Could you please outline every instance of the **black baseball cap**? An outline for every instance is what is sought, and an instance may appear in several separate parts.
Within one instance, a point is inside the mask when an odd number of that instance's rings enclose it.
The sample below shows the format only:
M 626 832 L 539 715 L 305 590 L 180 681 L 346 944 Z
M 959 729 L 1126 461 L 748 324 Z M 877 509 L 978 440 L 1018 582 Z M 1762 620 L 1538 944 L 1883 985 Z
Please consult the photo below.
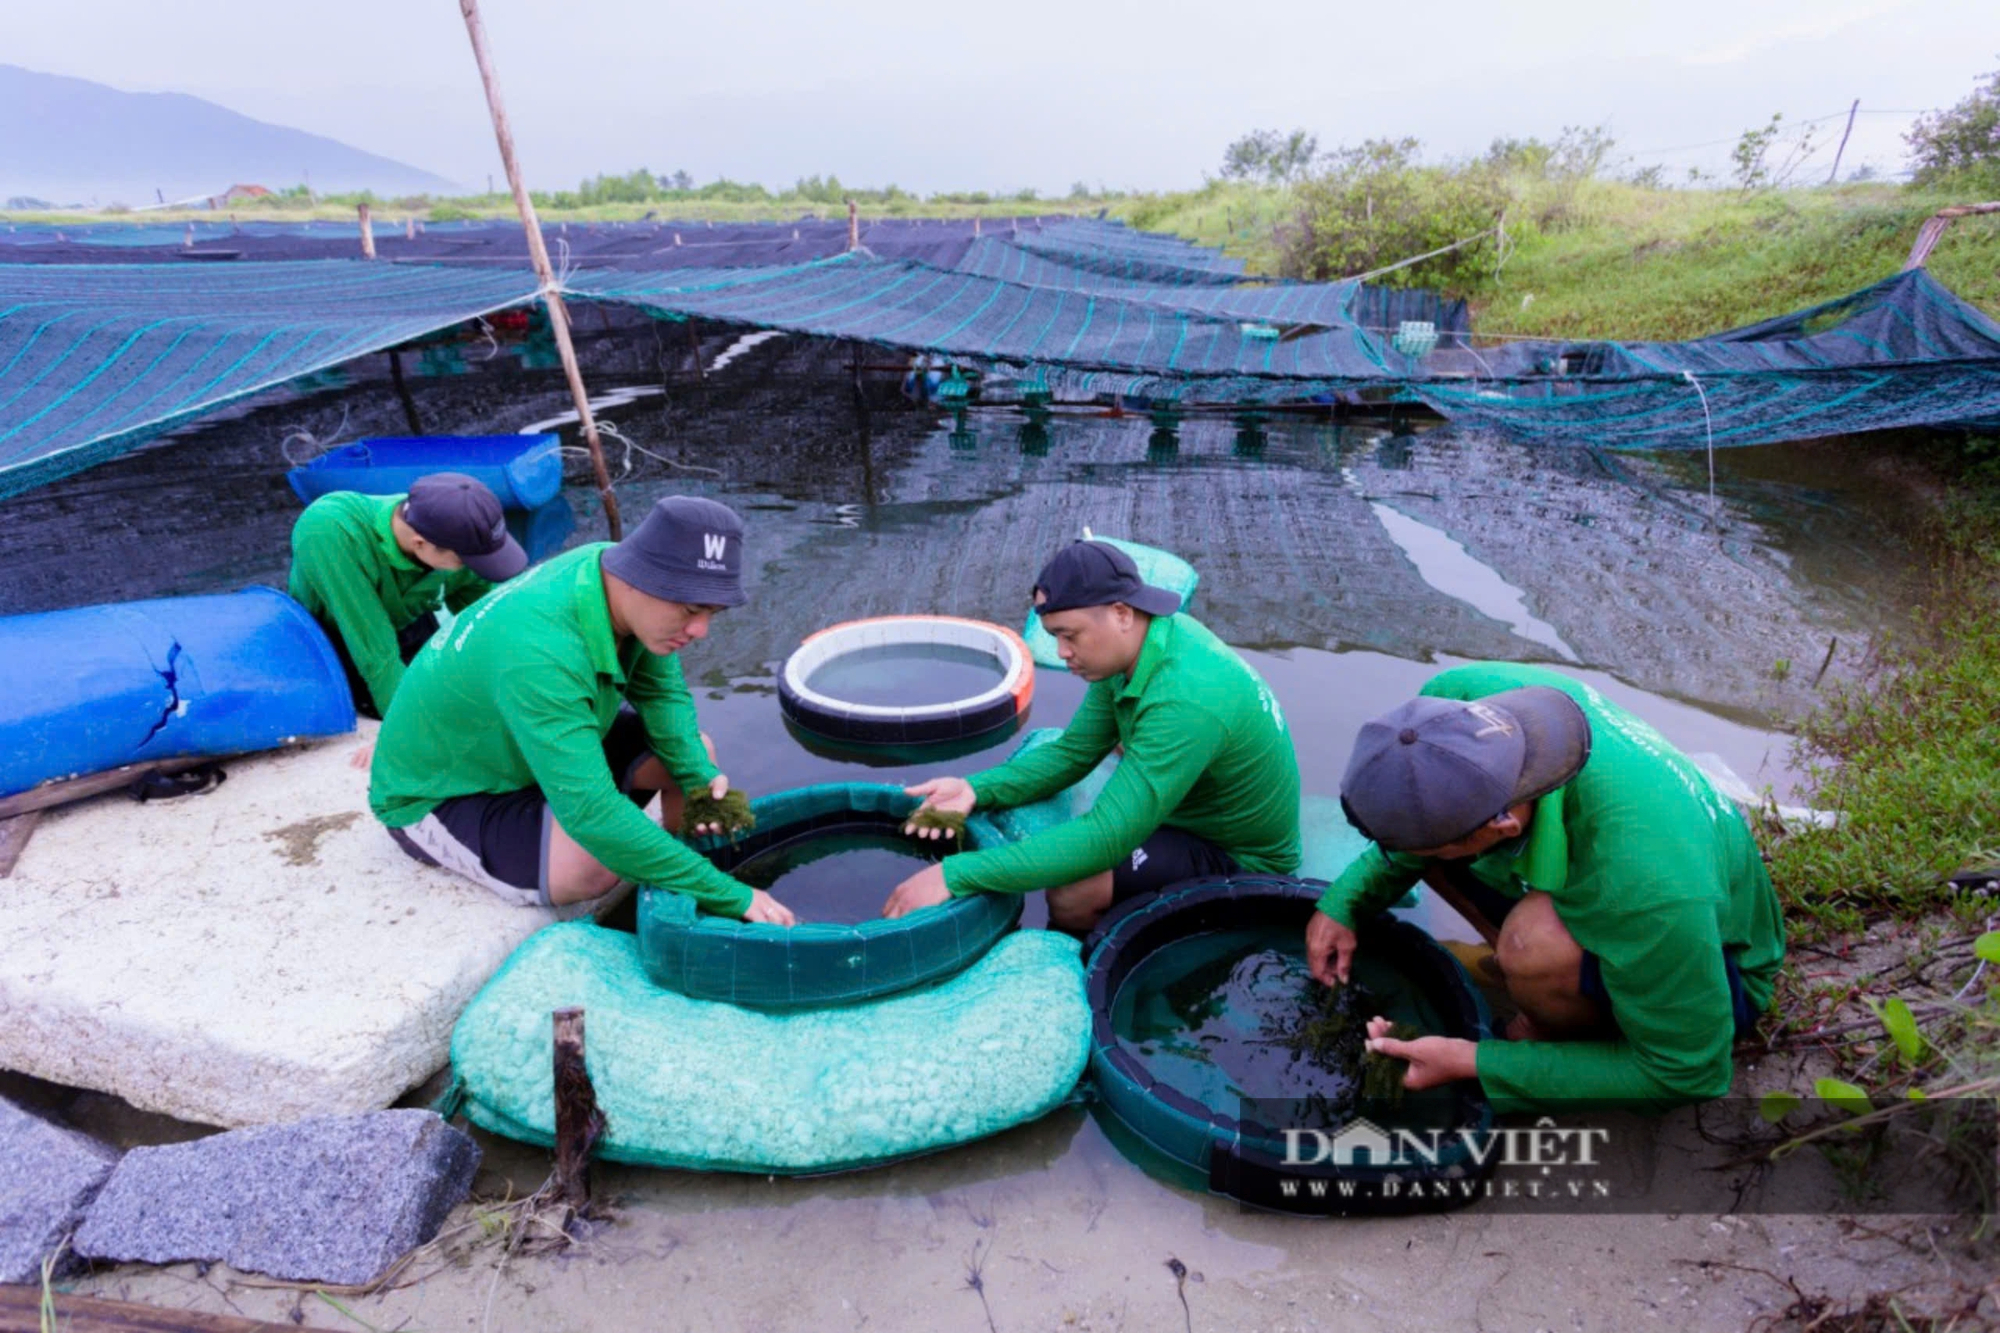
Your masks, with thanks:
M 1180 595 L 1144 582 L 1129 554 L 1103 541 L 1079 540 L 1062 549 L 1044 565 L 1036 580 L 1037 612 L 1044 615 L 1054 612 L 1122 603 L 1155 616 L 1169 616 L 1181 609 Z
M 739 517 L 725 505 L 702 497 L 674 496 L 658 500 L 639 527 L 602 555 L 600 567 L 650 597 L 692 605 L 734 607 L 748 601 L 741 584 L 743 526 Z
M 500 583 L 520 573 L 528 563 L 526 553 L 509 533 L 500 501 L 489 488 L 468 474 L 445 472 L 423 476 L 411 485 L 402 510 L 404 521 L 425 540 L 457 555 L 468 569 L 491 582 Z
M 1535 800 L 1570 781 L 1586 765 L 1591 749 L 1591 730 L 1581 707 L 1567 692 L 1550 686 L 1526 686 L 1470 701 L 1421 696 L 1362 726 L 1341 785 L 1342 806 L 1351 824 L 1387 851 L 1421 851 L 1456 843 L 1517 804 Z

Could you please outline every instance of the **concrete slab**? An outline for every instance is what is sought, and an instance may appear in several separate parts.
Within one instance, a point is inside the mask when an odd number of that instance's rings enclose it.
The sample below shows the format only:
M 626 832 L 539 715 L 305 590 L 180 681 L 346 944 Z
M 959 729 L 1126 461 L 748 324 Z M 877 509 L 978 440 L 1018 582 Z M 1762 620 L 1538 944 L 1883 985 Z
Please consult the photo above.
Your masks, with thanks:
M 112 795 L 47 813 L 0 895 L 0 1065 L 51 1081 L 113 1093 L 145 1109 L 212 1125 L 239 1126 L 383 1108 L 446 1062 L 450 1030 L 460 1010 L 518 943 L 555 916 L 504 904 L 484 890 L 406 858 L 367 813 L 365 772 L 349 766 L 358 740 L 348 737 L 230 762 L 228 782 L 209 794 L 143 805 Z

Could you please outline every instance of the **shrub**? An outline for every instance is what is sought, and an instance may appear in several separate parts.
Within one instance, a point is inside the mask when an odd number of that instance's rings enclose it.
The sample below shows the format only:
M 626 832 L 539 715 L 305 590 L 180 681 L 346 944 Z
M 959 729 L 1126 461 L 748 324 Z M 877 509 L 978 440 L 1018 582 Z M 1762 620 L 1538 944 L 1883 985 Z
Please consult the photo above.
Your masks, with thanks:
M 1355 275 L 1455 245 L 1453 249 L 1372 279 L 1391 287 L 1433 287 L 1463 294 L 1496 276 L 1503 256 L 1495 233 L 1511 198 L 1503 174 L 1485 162 L 1452 167 L 1417 163 L 1418 140 L 1371 140 L 1330 154 L 1327 169 L 1297 186 L 1295 224 L 1281 240 L 1281 265 L 1286 275 L 1323 280 Z
M 1904 137 L 1911 150 L 1914 184 L 1921 187 L 1948 187 L 1987 192 L 2000 190 L 2000 70 L 1987 75 L 1972 93 L 1949 109 L 1920 117 Z

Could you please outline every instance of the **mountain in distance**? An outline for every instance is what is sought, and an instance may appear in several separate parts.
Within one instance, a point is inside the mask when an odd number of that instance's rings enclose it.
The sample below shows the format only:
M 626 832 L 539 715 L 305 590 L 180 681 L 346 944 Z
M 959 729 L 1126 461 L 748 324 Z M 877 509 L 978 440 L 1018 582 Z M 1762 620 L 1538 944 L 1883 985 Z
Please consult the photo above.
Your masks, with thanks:
M 307 132 L 262 122 L 193 96 L 174 93 L 131 93 L 79 78 L 45 74 L 0 63 L 0 198 L 34 198 L 58 204 L 141 205 L 223 194 L 233 184 L 258 184 L 277 191 L 307 181 L 319 192 L 372 191 L 383 196 L 459 193 L 461 187 L 435 174 Z

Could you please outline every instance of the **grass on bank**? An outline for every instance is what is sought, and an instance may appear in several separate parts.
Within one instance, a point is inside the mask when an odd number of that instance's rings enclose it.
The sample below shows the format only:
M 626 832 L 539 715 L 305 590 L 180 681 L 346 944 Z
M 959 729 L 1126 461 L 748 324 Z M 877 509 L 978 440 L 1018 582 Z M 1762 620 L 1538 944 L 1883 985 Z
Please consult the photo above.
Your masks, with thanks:
M 1939 515 L 1939 554 L 1927 599 L 1903 638 L 1880 645 L 1877 670 L 1859 682 L 1839 688 L 1799 726 L 1799 744 L 1809 760 L 1809 797 L 1814 805 L 1839 812 L 1839 826 L 1773 837 L 1768 844 L 1773 881 L 1792 921 L 1810 928 L 1851 932 L 1880 917 L 1915 918 L 1940 909 L 1954 909 L 1974 928 L 2000 912 L 2000 899 L 1974 897 L 1947 884 L 1962 869 L 1992 865 L 2000 876 L 2000 442 L 1975 440 L 1966 447 L 1976 457 L 1955 485 L 1954 498 Z

